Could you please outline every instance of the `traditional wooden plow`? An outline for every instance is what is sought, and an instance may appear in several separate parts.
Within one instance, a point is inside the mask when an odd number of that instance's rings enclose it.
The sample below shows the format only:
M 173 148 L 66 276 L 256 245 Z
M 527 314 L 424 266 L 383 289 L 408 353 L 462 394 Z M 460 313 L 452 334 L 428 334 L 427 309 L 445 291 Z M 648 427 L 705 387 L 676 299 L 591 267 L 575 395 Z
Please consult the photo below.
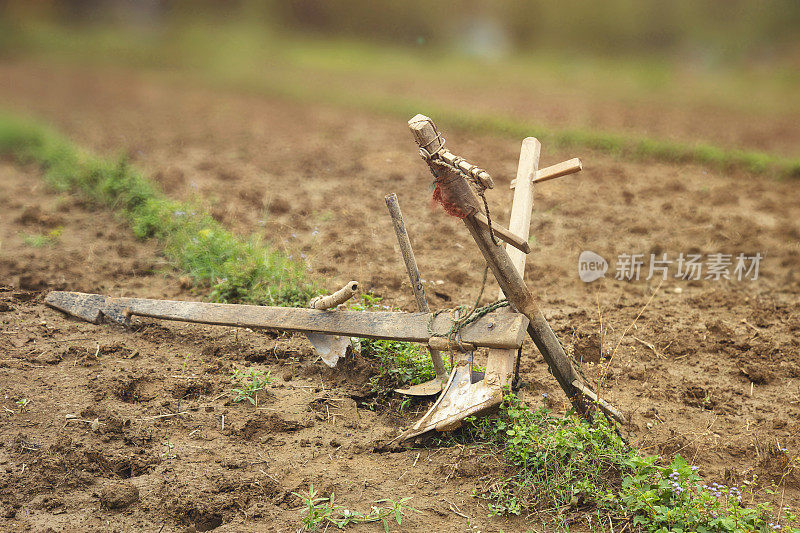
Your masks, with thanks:
M 433 380 L 398 392 L 415 395 L 440 395 L 422 418 L 394 440 L 405 440 L 433 430 L 446 431 L 458 428 L 466 417 L 485 413 L 501 404 L 504 388 L 510 385 L 525 333 L 529 334 L 546 361 L 552 373 L 579 413 L 589 414 L 595 406 L 620 421 L 623 417 L 615 408 L 597 397 L 588 384 L 584 383 L 536 304 L 535 298 L 523 281 L 533 203 L 533 185 L 581 170 L 581 162 L 575 159 L 542 169 L 537 169 L 541 146 L 537 139 L 530 137 L 523 141 L 517 176 L 512 185 L 514 196 L 509 227 L 505 228 L 492 220 L 483 192 L 494 185 L 489 173 L 446 150 L 444 140 L 429 117 L 417 115 L 408 122 L 422 156 L 434 176 L 434 198 L 441 203 L 447 213 L 462 219 L 501 288 L 499 301 L 487 306 L 445 313 L 430 312 L 396 196 L 391 193 L 386 199 L 419 309 L 418 313 L 350 311 L 335 309 L 355 294 L 358 284 L 352 281 L 334 294 L 312 300 L 309 309 L 109 297 L 103 295 L 55 291 L 48 294 L 45 300 L 49 305 L 72 315 L 97 324 L 107 320 L 130 326 L 132 316 L 241 327 L 273 329 L 305 333 L 328 365 L 333 366 L 349 344 L 349 337 L 387 339 L 428 344 L 436 375 Z M 477 348 L 489 348 L 489 354 L 485 373 L 474 372 L 471 353 Z M 441 353 L 444 349 L 461 355 L 447 376 Z

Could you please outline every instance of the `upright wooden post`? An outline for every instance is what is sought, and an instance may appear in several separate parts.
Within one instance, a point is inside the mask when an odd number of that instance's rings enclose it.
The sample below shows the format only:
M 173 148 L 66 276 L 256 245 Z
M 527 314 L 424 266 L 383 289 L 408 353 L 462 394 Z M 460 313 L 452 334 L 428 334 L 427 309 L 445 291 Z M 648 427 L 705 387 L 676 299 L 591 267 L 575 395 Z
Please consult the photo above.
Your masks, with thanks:
M 542 144 L 535 137 L 528 137 L 523 140 L 521 148 L 516 180 L 509 225 L 509 230 L 523 240 L 527 242 L 529 236 L 533 205 L 533 180 L 537 172 Z M 513 373 L 516 354 L 516 350 L 490 350 L 487 362 L 487 375 L 496 375 L 503 385 L 509 384 Z M 508 245 L 506 249 L 513 265 L 524 280 L 524 275 L 527 255 L 514 247 Z M 498 297 L 502 299 L 506 297 L 501 288 Z
M 529 237 L 534 199 L 534 191 L 533 180 L 537 173 L 541 149 L 541 143 L 535 137 L 529 137 L 524 139 L 522 144 L 516 178 L 517 184 L 514 190 L 509 226 L 509 230 L 519 237 L 527 241 Z M 507 247 L 506 249 L 515 267 L 523 278 L 525 269 L 527 255 L 512 247 Z

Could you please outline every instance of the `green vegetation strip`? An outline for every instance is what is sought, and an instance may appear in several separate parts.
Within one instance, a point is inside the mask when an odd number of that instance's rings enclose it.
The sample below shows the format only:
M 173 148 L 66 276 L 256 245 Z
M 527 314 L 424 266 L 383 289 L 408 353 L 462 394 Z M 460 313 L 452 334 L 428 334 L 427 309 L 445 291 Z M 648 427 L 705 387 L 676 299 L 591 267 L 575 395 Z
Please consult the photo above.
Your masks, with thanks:
M 244 302 L 269 305 L 304 305 L 313 294 L 313 286 L 306 278 L 304 266 L 271 249 L 256 237 L 243 239 L 234 235 L 194 205 L 167 199 L 157 187 L 129 165 L 124 158 L 115 160 L 98 157 L 83 151 L 48 127 L 31 121 L 0 114 L 0 154 L 10 155 L 21 163 L 35 163 L 42 168 L 47 182 L 58 190 L 80 193 L 95 203 L 112 208 L 128 221 L 138 238 L 157 238 L 163 246 L 165 256 L 180 270 L 185 272 L 200 286 L 210 288 L 210 300 L 218 302 Z
M 787 158 L 764 152 L 722 148 L 708 144 L 671 141 L 607 132 L 576 129 L 553 129 L 508 117 L 480 115 L 456 112 L 448 109 L 431 110 L 442 123 L 472 131 L 503 135 L 517 139 L 533 135 L 543 142 L 549 142 L 562 147 L 588 148 L 618 156 L 634 159 L 649 159 L 674 163 L 695 163 L 722 170 L 742 169 L 755 174 L 767 174 L 782 177 L 800 177 L 800 159 Z M 406 116 L 412 106 L 405 110 Z
M 586 148 L 620 157 L 638 160 L 653 160 L 674 163 L 694 163 L 721 170 L 741 169 L 754 174 L 762 174 L 785 178 L 800 178 L 800 159 L 784 157 L 766 152 L 724 148 L 709 144 L 662 140 L 640 136 L 581 129 L 550 128 L 521 119 L 502 116 L 467 112 L 422 101 L 371 95 L 328 89 L 324 93 L 310 91 L 307 85 L 292 85 L 284 80 L 274 81 L 261 80 L 247 85 L 252 88 L 261 88 L 275 94 L 301 101 L 323 101 L 327 103 L 407 119 L 420 112 L 428 114 L 442 130 L 453 128 L 475 133 L 519 139 L 530 136 L 537 137 L 540 141 L 561 147 Z
M 545 406 L 532 410 L 513 395 L 506 395 L 496 418 L 468 419 L 468 426 L 453 438 L 467 443 L 484 442 L 504 455 L 505 475 L 490 480 L 475 495 L 487 499 L 492 514 L 517 514 L 540 513 L 541 519 L 549 515 L 559 528 L 569 529 L 569 524 L 582 519 L 595 531 L 699 532 L 770 532 L 779 530 L 796 533 L 797 511 L 785 506 L 774 507 L 758 500 L 768 498 L 781 502 L 781 484 L 800 468 L 799 458 L 790 456 L 787 450 L 779 448 L 769 451 L 769 458 L 775 465 L 782 465 L 783 475 L 778 484 L 762 487 L 755 476 L 736 487 L 707 482 L 698 474 L 698 467 L 690 465 L 679 455 L 668 465 L 658 456 L 645 456 L 625 442 L 605 418 L 599 416 L 591 423 L 573 414 L 556 418 Z

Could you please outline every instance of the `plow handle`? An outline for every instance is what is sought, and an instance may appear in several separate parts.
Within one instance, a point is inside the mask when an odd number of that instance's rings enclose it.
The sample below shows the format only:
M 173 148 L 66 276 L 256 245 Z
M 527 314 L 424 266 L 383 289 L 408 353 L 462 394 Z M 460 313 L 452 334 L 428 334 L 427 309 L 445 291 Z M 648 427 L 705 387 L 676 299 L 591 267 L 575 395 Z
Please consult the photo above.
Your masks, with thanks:
M 385 197 L 386 204 L 390 214 L 406 268 L 416 300 L 419 311 L 429 313 L 429 307 L 421 278 L 401 212 L 396 194 L 392 193 Z M 431 346 L 429 349 L 437 378 L 446 375 L 442 356 L 440 350 Z

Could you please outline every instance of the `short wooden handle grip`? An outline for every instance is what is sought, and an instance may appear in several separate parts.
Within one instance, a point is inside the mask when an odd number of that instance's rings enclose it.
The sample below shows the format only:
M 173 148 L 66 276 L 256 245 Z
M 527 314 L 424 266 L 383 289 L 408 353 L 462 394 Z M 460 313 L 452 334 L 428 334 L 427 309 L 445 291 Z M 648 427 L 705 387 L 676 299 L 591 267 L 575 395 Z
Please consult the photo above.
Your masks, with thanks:
M 421 156 L 426 160 L 436 155 L 451 165 L 455 166 L 462 171 L 480 182 L 484 188 L 494 188 L 494 182 L 490 175 L 484 170 L 456 156 L 445 148 L 445 141 L 431 119 L 425 115 L 417 114 L 407 122 L 416 142 L 419 146 Z
M 578 172 L 582 170 L 582 161 L 578 158 L 574 158 L 539 170 L 538 170 L 534 179 L 534 183 L 542 182 Z
M 310 307 L 321 310 L 334 308 L 346 302 L 356 294 L 358 287 L 358 281 L 350 281 L 342 288 L 330 295 L 316 297 L 310 301 Z
M 535 173 L 532 183 L 540 183 L 578 172 L 582 170 L 582 161 L 578 158 L 574 158 L 539 170 Z M 516 187 L 517 179 L 516 178 L 511 181 L 510 188 L 514 189 Z

